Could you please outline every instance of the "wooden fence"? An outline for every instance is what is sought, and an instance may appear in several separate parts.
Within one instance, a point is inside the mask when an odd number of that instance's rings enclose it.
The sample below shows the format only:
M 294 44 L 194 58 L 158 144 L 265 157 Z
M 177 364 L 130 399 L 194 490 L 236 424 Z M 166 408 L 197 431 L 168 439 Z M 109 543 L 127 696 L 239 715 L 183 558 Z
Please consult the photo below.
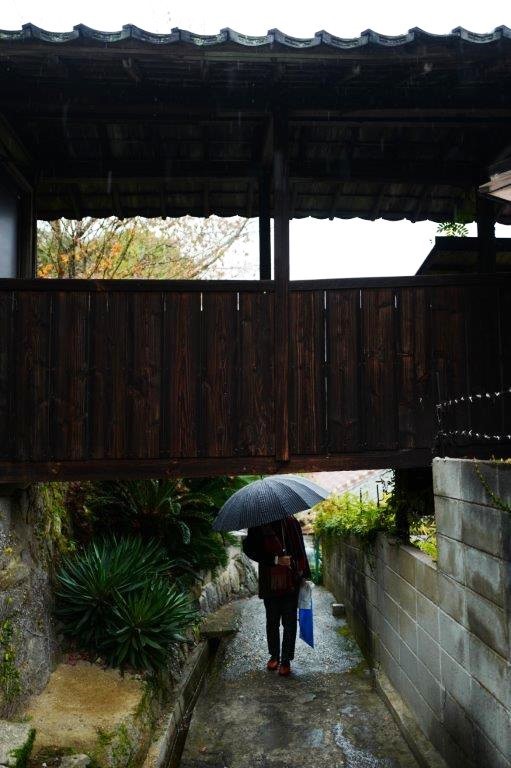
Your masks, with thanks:
M 510 382 L 511 278 L 480 277 L 438 278 L 409 278 L 300 282 L 291 283 L 289 301 L 290 341 L 288 370 L 275 369 L 275 292 L 273 282 L 67 281 L 0 280 L 0 479 L 5 481 L 74 477 L 92 477 L 303 470 L 373 466 L 414 466 L 430 462 L 437 429 L 435 402 L 470 391 L 497 389 Z M 275 384 L 278 376 L 288 380 L 290 463 L 284 467 L 275 460 Z M 507 416 L 504 405 L 487 413 L 493 432 L 503 431 Z M 456 409 L 454 425 L 465 426 L 472 418 L 468 410 Z

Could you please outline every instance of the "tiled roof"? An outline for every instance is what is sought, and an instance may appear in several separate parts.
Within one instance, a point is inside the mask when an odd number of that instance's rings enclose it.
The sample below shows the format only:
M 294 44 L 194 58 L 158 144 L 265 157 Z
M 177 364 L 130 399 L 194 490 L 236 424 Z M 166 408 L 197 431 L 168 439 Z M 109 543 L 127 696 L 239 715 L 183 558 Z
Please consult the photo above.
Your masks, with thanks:
M 114 32 L 99 31 L 79 23 L 69 32 L 51 32 L 29 23 L 22 26 L 21 30 L 8 31 L 0 29 L 0 41 L 13 43 L 31 41 L 55 44 L 69 43 L 75 41 L 85 41 L 102 44 L 109 44 L 132 40 L 153 45 L 187 44 L 202 48 L 232 44 L 248 48 L 256 48 L 280 46 L 294 50 L 313 49 L 321 47 L 344 50 L 373 45 L 392 48 L 422 43 L 443 45 L 448 44 L 457 45 L 460 41 L 476 45 L 488 44 L 511 39 L 511 29 L 505 26 L 500 26 L 488 33 L 475 33 L 460 27 L 455 28 L 450 34 L 442 35 L 429 33 L 418 28 L 412 28 L 407 33 L 395 36 L 383 35 L 368 29 L 355 38 L 342 38 L 321 30 L 309 38 L 297 38 L 275 29 L 269 30 L 266 35 L 256 36 L 244 35 L 226 27 L 215 35 L 202 35 L 177 28 L 172 29 L 169 34 L 150 33 L 132 24 L 124 25 L 121 30 Z

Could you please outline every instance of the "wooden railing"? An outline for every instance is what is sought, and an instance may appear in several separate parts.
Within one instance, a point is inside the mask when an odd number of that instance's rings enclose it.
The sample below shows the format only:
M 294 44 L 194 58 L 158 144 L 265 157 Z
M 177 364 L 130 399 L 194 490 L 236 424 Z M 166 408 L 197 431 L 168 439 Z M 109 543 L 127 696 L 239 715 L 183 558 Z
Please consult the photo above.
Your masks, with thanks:
M 289 370 L 275 369 L 275 288 L 272 281 L 234 282 L 0 280 L 0 480 L 220 473 L 420 465 L 430 462 L 437 428 L 434 403 L 459 393 L 500 387 L 511 380 L 509 333 L 511 326 L 511 277 L 469 276 L 291 282 L 289 300 Z M 275 392 L 277 378 L 288 385 L 290 463 L 283 464 L 275 459 Z M 508 414 L 497 408 L 490 416 L 493 430 L 501 430 Z

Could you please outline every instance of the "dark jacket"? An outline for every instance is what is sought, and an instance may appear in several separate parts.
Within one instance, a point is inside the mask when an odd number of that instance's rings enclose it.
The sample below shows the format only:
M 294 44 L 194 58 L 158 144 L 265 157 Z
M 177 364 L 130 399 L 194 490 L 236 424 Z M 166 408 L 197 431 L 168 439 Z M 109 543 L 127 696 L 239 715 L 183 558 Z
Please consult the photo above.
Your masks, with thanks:
M 292 585 L 289 592 L 298 591 L 301 578 L 310 578 L 310 569 L 306 554 L 301 528 L 296 518 L 290 516 L 281 521 L 277 521 L 268 525 L 249 528 L 247 536 L 243 543 L 243 551 L 251 559 L 259 563 L 259 597 L 264 599 L 272 596 L 271 579 L 271 570 L 274 566 L 276 556 L 289 555 L 292 561 Z

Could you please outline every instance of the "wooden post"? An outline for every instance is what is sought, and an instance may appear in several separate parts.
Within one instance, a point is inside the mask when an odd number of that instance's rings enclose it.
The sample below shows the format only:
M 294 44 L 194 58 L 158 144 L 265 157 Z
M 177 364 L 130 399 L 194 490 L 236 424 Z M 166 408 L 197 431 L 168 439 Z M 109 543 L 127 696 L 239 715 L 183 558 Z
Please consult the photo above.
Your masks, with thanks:
M 270 175 L 264 172 L 260 177 L 259 182 L 259 241 L 260 263 L 260 280 L 271 280 L 271 238 L 270 215 Z
M 290 271 L 289 258 L 289 191 L 288 168 L 288 130 L 287 115 L 279 111 L 274 114 L 274 142 L 273 165 L 274 201 L 274 269 L 275 291 L 275 432 L 277 461 L 289 461 L 289 280 Z
M 485 197 L 477 196 L 477 222 L 478 244 L 478 271 L 484 273 L 494 273 L 496 269 L 495 217 L 495 210 L 494 203 Z
M 18 278 L 32 278 L 36 276 L 36 269 L 37 223 L 34 202 L 34 195 L 33 191 L 22 191 L 20 195 L 18 210 Z

